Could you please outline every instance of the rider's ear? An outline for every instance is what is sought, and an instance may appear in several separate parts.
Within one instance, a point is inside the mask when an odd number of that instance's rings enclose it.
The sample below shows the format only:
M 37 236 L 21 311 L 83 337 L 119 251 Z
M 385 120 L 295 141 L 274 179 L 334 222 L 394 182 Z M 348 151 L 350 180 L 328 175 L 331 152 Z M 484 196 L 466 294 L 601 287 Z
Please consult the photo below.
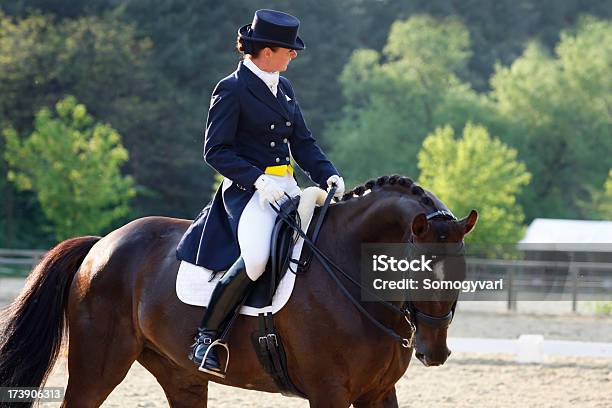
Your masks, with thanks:
M 468 216 L 464 218 L 459 221 L 460 224 L 464 230 L 464 235 L 466 235 L 472 230 L 476 223 L 478 218 L 478 214 L 476 210 L 472 209 Z
M 429 224 L 426 215 L 423 213 L 416 215 L 412 222 L 412 226 L 411 227 L 413 235 L 418 237 L 422 236 L 427 232 L 429 228 Z

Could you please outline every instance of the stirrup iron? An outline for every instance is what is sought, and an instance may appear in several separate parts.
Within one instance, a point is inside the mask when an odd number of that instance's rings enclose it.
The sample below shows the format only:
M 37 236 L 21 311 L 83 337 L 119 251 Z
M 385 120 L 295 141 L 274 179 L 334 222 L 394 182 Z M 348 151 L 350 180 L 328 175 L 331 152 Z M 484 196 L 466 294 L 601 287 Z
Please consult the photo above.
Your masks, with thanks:
M 203 357 L 202 362 L 198 368 L 199 371 L 216 376 L 221 378 L 225 378 L 226 374 L 229 364 L 230 352 L 226 342 L 221 339 L 217 339 L 210 344 L 207 349 Z M 208 354 L 216 346 L 225 348 L 227 354 L 226 361 L 223 371 L 218 371 L 210 370 L 205 367 L 205 364 L 207 360 Z

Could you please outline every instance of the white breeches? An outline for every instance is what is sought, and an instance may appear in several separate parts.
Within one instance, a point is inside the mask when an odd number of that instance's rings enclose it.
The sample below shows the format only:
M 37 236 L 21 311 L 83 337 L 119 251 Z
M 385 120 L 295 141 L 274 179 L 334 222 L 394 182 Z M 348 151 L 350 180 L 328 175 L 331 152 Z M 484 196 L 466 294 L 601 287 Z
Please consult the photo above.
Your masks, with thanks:
M 259 204 L 259 192 L 256 190 L 244 209 L 239 220 L 237 233 L 241 254 L 244 260 L 247 274 L 251 280 L 256 280 L 263 274 L 268 260 L 271 244 L 271 235 L 277 215 L 266 201 L 263 210 Z M 299 195 L 301 191 L 292 175 L 287 174 L 284 176 L 266 175 L 271 178 L 288 194 L 292 197 Z

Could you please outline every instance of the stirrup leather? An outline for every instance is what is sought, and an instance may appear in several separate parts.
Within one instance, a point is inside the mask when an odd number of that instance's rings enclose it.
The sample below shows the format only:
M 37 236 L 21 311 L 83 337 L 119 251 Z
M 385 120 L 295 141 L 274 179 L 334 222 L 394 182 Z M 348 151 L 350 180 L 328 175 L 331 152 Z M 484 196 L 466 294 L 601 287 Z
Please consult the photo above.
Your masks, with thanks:
M 227 370 L 229 366 L 229 362 L 230 354 L 229 348 L 225 342 L 220 339 L 218 339 L 209 344 L 203 357 L 202 362 L 198 368 L 198 370 L 221 378 L 225 378 Z M 223 347 L 226 351 L 227 354 L 225 368 L 221 371 L 217 371 L 211 370 L 205 367 L 205 364 L 207 360 L 208 354 L 214 347 Z

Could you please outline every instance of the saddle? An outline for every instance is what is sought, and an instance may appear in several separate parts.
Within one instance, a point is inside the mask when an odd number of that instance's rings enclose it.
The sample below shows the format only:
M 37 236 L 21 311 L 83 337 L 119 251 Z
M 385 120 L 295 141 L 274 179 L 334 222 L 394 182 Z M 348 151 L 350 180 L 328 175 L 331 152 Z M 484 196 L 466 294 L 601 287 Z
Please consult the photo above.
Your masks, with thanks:
M 291 256 L 296 241 L 295 232 L 279 217 L 277 217 L 271 236 L 271 247 L 270 254 L 265 271 L 260 278 L 256 280 L 250 293 L 244 304 L 256 308 L 260 308 L 271 305 L 274 294 L 280 282 L 286 273 L 289 267 L 293 273 L 297 273 L 297 260 L 292 259 Z M 300 196 L 285 200 L 280 206 L 280 210 L 289 216 L 298 226 L 300 221 L 297 209 L 300 201 Z M 294 263 L 294 267 L 290 266 Z
M 245 305 L 257 308 L 261 308 L 271 305 L 274 294 L 280 282 L 289 269 L 293 274 L 306 269 L 312 256 L 310 253 L 305 263 L 291 258 L 293 248 L 297 241 L 297 234 L 289 223 L 301 230 L 301 226 L 298 208 L 301 196 L 289 197 L 276 209 L 278 213 L 271 237 L 271 245 L 270 256 L 264 273 L 254 284 L 244 303 L 239 306 Z M 272 312 L 258 314 L 259 330 L 251 332 L 251 340 L 260 362 L 266 371 L 272 378 L 283 395 L 306 398 L 305 394 L 294 385 L 289 376 L 286 356 L 280 335 L 275 328 Z M 313 231 L 312 241 L 315 242 L 333 194 L 333 190 L 326 198 Z M 225 340 L 232 325 L 238 314 L 236 310 L 220 339 L 229 354 L 229 350 L 225 344 Z

